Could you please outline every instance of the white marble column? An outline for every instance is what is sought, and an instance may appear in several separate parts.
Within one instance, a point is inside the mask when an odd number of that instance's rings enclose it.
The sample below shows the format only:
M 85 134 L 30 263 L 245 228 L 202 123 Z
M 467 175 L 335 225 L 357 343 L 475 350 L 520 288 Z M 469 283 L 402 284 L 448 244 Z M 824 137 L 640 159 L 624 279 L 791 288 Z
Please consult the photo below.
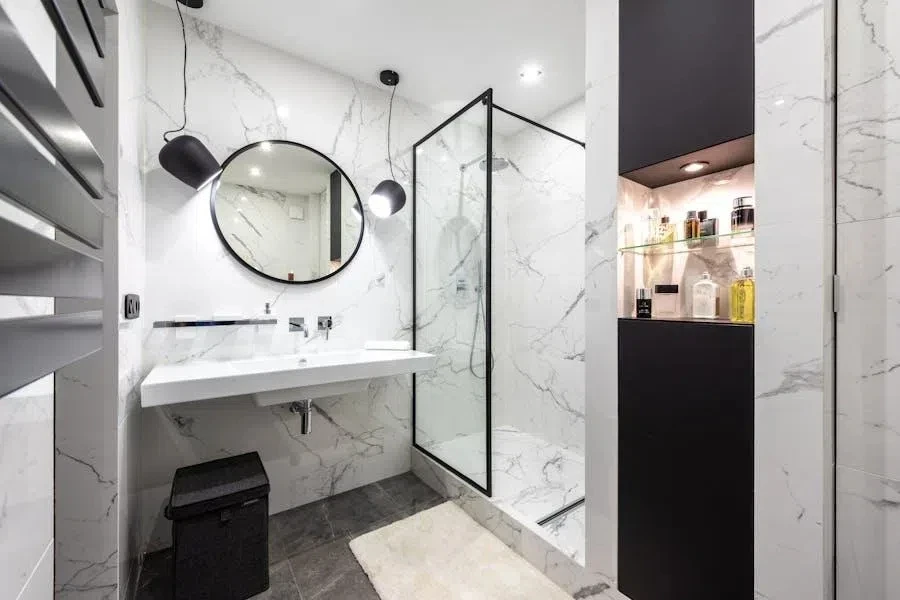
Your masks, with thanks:
M 586 225 L 585 229 L 586 271 L 586 334 L 585 359 L 587 376 L 585 389 L 587 433 L 586 482 L 587 533 L 586 562 L 588 569 L 604 574 L 611 582 L 616 578 L 618 449 L 617 314 L 616 292 L 617 284 L 616 212 L 618 200 L 618 0 L 588 0 L 586 18 L 586 167 Z
M 900 597 L 900 426 L 900 370 L 900 337 L 897 330 L 900 319 L 900 279 L 895 268 L 900 252 L 900 112 L 900 72 L 896 60 L 900 52 L 900 0 L 851 0 L 839 3 L 838 36 L 837 251 L 837 270 L 841 279 L 837 325 L 837 400 L 838 418 L 837 459 L 837 599 L 848 600 L 859 598 L 878 600 Z
M 829 597 L 831 565 L 832 413 L 831 366 L 832 362 L 831 287 L 833 235 L 833 136 L 832 70 L 833 2 L 757 0 L 755 10 L 755 105 L 757 310 L 755 341 L 756 448 L 755 455 L 755 597 L 776 600 L 811 600 Z

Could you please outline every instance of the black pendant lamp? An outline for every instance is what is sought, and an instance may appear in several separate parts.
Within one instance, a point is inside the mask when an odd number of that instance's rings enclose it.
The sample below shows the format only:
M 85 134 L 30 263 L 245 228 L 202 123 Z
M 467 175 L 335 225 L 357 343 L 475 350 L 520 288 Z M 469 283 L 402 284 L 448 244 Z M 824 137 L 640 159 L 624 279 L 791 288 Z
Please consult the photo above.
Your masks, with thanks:
M 159 154 L 159 159 L 161 167 L 187 185 L 198 190 L 213 180 L 221 171 L 221 166 L 212 154 L 200 140 L 193 136 L 185 134 L 169 139 L 170 134 L 178 133 L 186 129 L 187 85 L 186 71 L 187 57 L 187 47 L 185 26 L 180 4 L 195 8 L 203 7 L 203 0 L 176 0 L 175 2 L 181 22 L 184 47 L 183 84 L 184 90 L 183 113 L 183 125 L 178 129 L 168 131 L 163 134 L 163 138 L 166 142 Z
M 380 82 L 393 88 L 389 105 L 389 116 L 387 130 L 387 156 L 391 174 L 391 179 L 387 179 L 378 184 L 369 198 L 369 208 L 374 215 L 380 218 L 387 218 L 401 210 L 406 202 L 406 195 L 404 189 L 395 179 L 390 152 L 390 143 L 392 112 L 393 99 L 399 79 L 398 73 L 391 70 L 385 70 L 380 73 Z

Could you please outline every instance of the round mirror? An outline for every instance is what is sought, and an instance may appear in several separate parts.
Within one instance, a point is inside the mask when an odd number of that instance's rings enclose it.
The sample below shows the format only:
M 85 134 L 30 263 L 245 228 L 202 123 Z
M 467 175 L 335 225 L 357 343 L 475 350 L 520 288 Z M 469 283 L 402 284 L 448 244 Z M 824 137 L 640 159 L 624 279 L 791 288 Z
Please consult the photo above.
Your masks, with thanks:
M 263 276 L 276 281 L 291 283 L 311 283 L 334 275 L 353 259 L 362 241 L 364 226 L 362 205 L 354 186 L 340 167 L 318 151 L 294 142 L 266 141 L 244 147 L 228 158 L 214 188 L 211 200 L 212 218 L 219 237 L 233 256 L 244 265 Z

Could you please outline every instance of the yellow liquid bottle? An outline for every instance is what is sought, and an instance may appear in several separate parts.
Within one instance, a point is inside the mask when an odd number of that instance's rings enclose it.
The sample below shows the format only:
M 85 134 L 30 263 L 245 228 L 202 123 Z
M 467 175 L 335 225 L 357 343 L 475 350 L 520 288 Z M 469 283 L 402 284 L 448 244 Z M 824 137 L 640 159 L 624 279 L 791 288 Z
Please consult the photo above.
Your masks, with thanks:
M 755 318 L 755 285 L 753 277 L 754 275 L 752 268 L 746 266 L 741 273 L 741 277 L 731 284 L 730 297 L 730 317 L 731 321 L 741 323 L 753 323 Z

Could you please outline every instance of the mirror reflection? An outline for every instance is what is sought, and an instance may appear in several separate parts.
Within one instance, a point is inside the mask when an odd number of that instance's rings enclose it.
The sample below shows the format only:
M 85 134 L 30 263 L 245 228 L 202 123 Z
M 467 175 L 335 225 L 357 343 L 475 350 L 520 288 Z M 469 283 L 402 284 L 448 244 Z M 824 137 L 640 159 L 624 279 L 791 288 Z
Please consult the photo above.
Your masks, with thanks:
M 218 234 L 228 249 L 241 263 L 267 278 L 290 283 L 306 283 L 332 276 L 351 261 L 361 242 L 364 227 L 361 202 L 352 183 L 336 164 L 315 150 L 293 142 L 267 141 L 248 146 L 238 151 L 226 161 L 212 198 L 212 215 Z

